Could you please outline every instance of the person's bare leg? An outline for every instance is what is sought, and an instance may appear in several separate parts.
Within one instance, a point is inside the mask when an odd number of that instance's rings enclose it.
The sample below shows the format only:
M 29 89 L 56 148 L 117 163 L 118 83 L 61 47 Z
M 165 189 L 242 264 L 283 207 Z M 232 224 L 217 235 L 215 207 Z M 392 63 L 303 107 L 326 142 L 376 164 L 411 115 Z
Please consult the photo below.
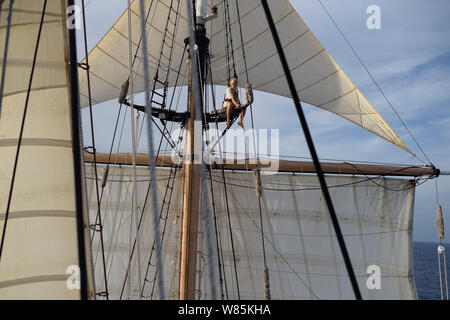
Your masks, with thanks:
M 243 109 L 240 114 L 240 120 L 237 124 L 241 127 L 244 128 L 243 123 L 243 119 L 245 115 L 246 111 L 247 110 Z
M 227 102 L 226 104 L 227 112 L 227 127 L 229 127 L 231 123 L 230 124 L 230 120 L 232 112 L 233 107 L 231 102 Z

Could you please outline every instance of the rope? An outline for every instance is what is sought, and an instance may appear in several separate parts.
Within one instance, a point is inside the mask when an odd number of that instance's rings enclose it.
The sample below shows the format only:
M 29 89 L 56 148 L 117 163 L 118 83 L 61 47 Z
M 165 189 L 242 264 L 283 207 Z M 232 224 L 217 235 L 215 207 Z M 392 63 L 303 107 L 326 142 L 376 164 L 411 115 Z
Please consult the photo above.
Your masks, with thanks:
M 301 104 L 282 46 L 268 5 L 267 0 L 261 0 L 269 25 L 283 68 L 299 117 L 311 155 L 313 159 L 316 170 L 322 189 L 326 204 L 329 210 L 330 216 L 337 238 L 343 257 L 349 276 L 354 293 L 357 300 L 362 300 L 362 298 L 351 262 L 342 234 L 336 214 L 327 186 L 324 176 L 315 148 Z
M 235 277 L 236 285 L 237 290 L 238 300 L 240 300 L 240 294 L 239 281 L 237 269 L 236 258 L 234 243 L 233 235 L 231 225 L 229 205 L 227 190 L 226 186 L 227 184 L 225 178 L 224 166 L 222 163 L 220 166 L 221 168 L 224 192 L 228 223 L 230 239 L 233 258 L 234 273 Z M 219 144 L 219 153 L 222 158 L 222 150 L 221 145 L 218 141 L 224 136 L 223 132 L 221 136 L 212 147 L 213 148 L 215 144 Z M 210 58 L 208 58 L 210 69 L 210 73 L 209 71 L 210 76 L 211 84 L 213 84 L 212 72 L 211 67 Z M 212 91 L 213 99 L 213 109 L 217 112 L 214 95 L 214 91 Z M 218 133 L 218 124 L 219 123 L 215 122 L 216 129 Z M 210 144 L 208 140 L 208 149 Z M 228 289 L 227 291 L 227 300 L 228 298 Z M 225 278 L 226 280 L 226 275 Z
M 235 61 L 233 41 L 230 16 L 229 4 L 228 0 L 224 0 L 224 18 L 225 32 L 226 38 L 225 36 L 226 44 L 225 46 L 226 50 L 226 60 L 228 79 L 229 81 L 231 78 L 231 69 L 233 69 L 234 77 L 237 77 L 236 70 L 236 65 Z
M 149 152 L 149 163 L 151 183 L 150 181 L 152 192 L 153 214 L 153 223 L 155 238 L 155 242 L 157 262 L 157 269 L 161 271 L 158 274 L 158 279 L 157 279 L 159 290 L 159 295 L 161 300 L 165 300 L 163 278 L 163 269 L 161 255 L 161 247 L 159 229 L 159 223 L 157 211 L 158 207 L 158 201 L 155 177 L 156 176 L 155 161 L 153 154 L 153 138 L 151 122 L 147 121 Z M 145 87 L 146 109 L 148 115 L 152 115 L 152 107 L 150 102 L 149 89 L 149 67 L 147 58 L 148 56 L 147 45 L 147 41 L 143 41 L 144 72 Z M 141 26 L 143 39 L 147 40 L 146 33 L 146 23 L 143 17 L 144 9 L 144 0 L 140 0 Z
M 110 160 L 116 132 L 117 127 L 120 114 L 120 108 L 119 110 L 119 114 L 116 122 L 116 126 L 113 137 L 113 143 L 112 141 L 109 157 L 105 171 L 104 179 L 102 184 L 103 188 L 106 184 L 105 175 L 107 178 L 108 169 L 109 171 Z M 119 102 L 121 103 L 120 107 L 122 107 L 122 103 L 127 100 L 125 100 L 128 91 L 130 76 L 122 86 L 121 92 L 119 98 Z M 133 59 L 132 66 L 134 66 L 143 36 L 141 32 L 139 43 L 136 49 L 136 52 Z M 146 21 L 148 20 L 151 10 L 153 2 L 152 0 L 146 16 Z M 124 126 L 123 122 L 119 142 L 118 150 L 120 147 L 120 143 L 122 136 Z M 135 248 L 137 239 L 136 235 L 132 250 L 130 247 L 131 252 L 132 254 Z M 102 188 L 102 193 L 100 201 L 102 200 L 103 192 L 104 191 Z M 124 278 L 127 279 L 128 269 Z M 108 205 L 109 207 L 109 202 L 111 199 L 109 196 Z M 114 168 L 113 176 L 116 168 L 115 166 Z M 123 214 L 124 206 L 122 209 L 122 216 Z M 138 140 L 140 142 L 140 134 Z M 126 116 L 125 114 L 124 121 L 125 121 Z M 130 240 L 130 246 L 131 244 L 131 238 Z M 130 259 L 131 259 L 132 255 L 131 253 Z M 111 261 L 111 267 L 112 265 L 112 259 Z M 127 187 L 127 193 L 128 191 L 128 186 Z M 111 241 L 113 240 L 111 237 Z M 141 131 L 142 133 L 142 126 Z M 115 245 L 114 248 L 115 251 Z M 130 179 L 131 181 L 131 176 Z M 141 218 L 142 220 L 142 215 Z M 116 241 L 117 243 L 117 238 Z
M 220 261 L 224 262 L 223 254 L 223 247 L 221 242 L 221 238 L 220 234 L 218 230 L 218 224 L 215 209 L 215 201 L 213 189 L 212 170 L 211 166 L 209 166 L 210 177 L 211 181 L 211 193 L 213 205 L 216 233 L 216 237 L 218 254 L 220 277 L 223 273 L 223 279 L 225 288 L 226 299 L 229 300 L 228 286 L 224 263 L 222 265 L 222 270 L 220 267 Z M 214 88 L 214 84 L 212 72 L 210 56 L 208 56 L 209 76 L 210 77 L 212 102 L 214 111 L 217 112 L 215 95 Z M 219 131 L 217 122 L 215 122 L 215 125 L 217 132 Z M 208 139 L 207 146 L 209 149 L 210 141 L 209 136 Z M 222 156 L 222 150 L 220 144 L 219 147 L 220 153 Z M 211 34 L 212 32 L 212 22 L 211 25 Z M 223 292 L 222 297 L 223 299 Z
M 440 244 L 437 249 L 438 263 L 439 274 L 440 288 L 441 300 L 444 300 L 443 285 L 441 262 L 441 254 L 443 257 L 443 261 L 444 277 L 446 293 L 446 300 L 449 300 L 448 291 L 447 269 L 446 258 L 445 247 Z
M 122 107 L 122 104 L 120 104 L 115 126 L 112 139 L 111 145 L 108 157 L 108 160 L 105 169 L 103 177 L 102 185 L 101 186 L 102 188 L 100 196 L 100 204 L 101 204 L 104 192 L 104 189 L 106 185 L 108 178 L 109 170 L 112 154 L 112 152 L 115 140 L 117 130 L 119 121 L 120 119 L 120 115 Z M 97 225 L 97 221 L 100 219 L 99 214 L 100 216 L 100 212 L 98 209 L 96 216 L 95 225 Z M 92 246 L 95 236 L 96 233 L 94 232 L 91 238 L 91 244 Z
M 388 104 L 394 112 L 411 137 L 422 153 L 427 160 L 428 164 L 432 165 L 432 163 L 413 135 L 403 119 L 400 116 L 380 86 L 366 66 L 358 54 L 340 28 L 332 17 L 329 12 L 323 4 L 321 0 L 318 1 L 324 10 L 339 32 L 353 52 L 378 89 Z M 409 150 L 405 150 L 408 152 L 414 157 L 423 163 L 426 163 Z
M 20 153 L 21 146 L 25 122 L 27 113 L 33 78 L 36 64 L 37 56 L 38 51 L 41 37 L 47 2 L 47 0 L 45 0 L 44 3 L 41 15 L 40 23 L 38 32 L 36 45 L 34 53 L 30 76 L 27 91 L 20 132 L 19 135 L 14 164 L 9 193 L 3 228 L 1 241 L 0 248 L 0 261 L 1 261 L 7 225 L 12 197 L 14 187 L 19 155 Z M 11 20 L 12 10 L 11 9 L 9 17 Z
M 114 131 L 111 145 L 107 162 L 106 169 L 107 170 L 109 169 L 113 146 L 114 146 L 115 138 L 120 117 L 123 101 L 128 91 L 129 84 L 129 79 L 122 85 L 121 92 L 119 98 L 120 105 Z M 137 46 L 132 65 L 134 66 L 141 43 L 143 35 L 141 34 L 138 45 Z M 146 23 L 147 23 L 151 10 L 153 4 L 153 0 L 150 4 L 149 9 L 146 16 Z M 100 197 L 100 203 L 101 205 L 104 190 L 102 186 L 102 191 Z M 97 221 L 99 218 L 99 212 L 97 212 L 96 220 L 95 222 L 97 225 Z M 90 240 L 92 244 L 95 236 L 95 232 Z M 104 182 L 101 186 L 106 185 L 106 180 L 104 177 Z M 121 133 L 120 140 L 121 140 L 122 135 Z M 86 6 L 87 6 L 90 2 Z
M 136 243 L 137 253 L 136 257 L 137 273 L 137 284 L 140 293 L 142 284 L 141 280 L 140 257 L 140 241 L 138 225 L 137 198 L 136 166 L 136 137 L 135 118 L 133 106 L 134 104 L 134 85 L 132 53 L 132 39 L 131 16 L 131 0 L 127 0 L 128 6 L 128 34 L 129 56 L 130 87 L 130 104 L 132 108 L 130 116 L 132 137 L 132 178 L 133 182 L 132 193 L 132 217 L 135 216 Z M 146 46 L 145 28 L 145 21 L 141 36 L 144 40 L 144 46 Z M 141 10 L 141 18 L 143 19 L 145 10 Z M 132 224 L 130 224 L 130 236 L 132 231 Z M 141 299 L 140 294 L 138 299 Z M 144 55 L 146 57 L 146 51 Z M 131 246 L 131 239 L 130 244 Z M 131 249 L 130 254 L 131 256 Z
M 256 147 L 255 130 L 252 104 L 253 102 L 253 95 L 252 88 L 249 82 L 248 68 L 245 49 L 245 44 L 243 38 L 243 32 L 240 12 L 238 0 L 236 0 L 236 8 L 239 26 L 242 52 L 243 56 L 245 73 L 246 77 L 246 92 L 247 100 L 250 104 L 250 111 L 254 152 L 257 160 L 257 164 L 259 164 L 259 156 L 257 153 Z M 261 200 L 261 192 L 262 188 L 259 169 L 257 168 L 255 172 L 257 176 L 255 188 L 258 201 L 258 205 L 260 218 L 262 246 L 264 259 L 264 273 L 263 277 L 265 289 L 265 299 L 270 301 L 271 297 L 270 290 L 269 274 L 269 270 L 267 265 L 265 248 L 264 237 L 263 219 L 262 215 Z M 246 162 L 247 170 L 248 172 L 248 162 Z M 245 110 L 243 110 L 243 116 L 245 116 Z
M 315 299 L 319 299 L 319 298 L 314 292 L 310 286 L 304 281 L 300 275 L 300 273 L 296 271 L 294 267 L 290 265 L 287 259 L 287 258 L 283 256 L 283 255 L 277 248 L 267 235 L 264 235 L 264 236 L 268 243 L 272 246 L 273 250 L 277 253 L 286 264 L 296 276 L 305 287 L 309 290 L 311 294 Z M 250 214 L 235 197 L 235 201 L 239 206 L 243 212 L 247 215 L 248 219 L 252 222 L 255 227 L 255 228 L 259 230 L 260 226 L 253 220 Z M 233 196 L 234 198 L 234 194 L 232 194 Z
M 90 116 L 91 136 L 92 140 L 94 165 L 97 206 L 99 214 L 99 227 L 100 237 L 103 268 L 105 287 L 105 291 L 100 294 L 106 297 L 106 300 L 109 300 L 109 296 L 106 273 L 106 266 L 104 245 L 103 232 L 103 226 L 101 218 L 101 211 L 99 194 L 97 169 L 96 150 L 94 127 L 93 115 L 92 104 L 91 87 L 90 82 L 90 72 L 88 52 L 87 37 L 86 15 L 85 12 L 85 2 L 86 1 L 82 0 L 83 27 L 86 67 L 86 71 L 88 92 L 89 110 Z
M 226 279 L 224 281 L 223 277 L 227 278 L 224 272 L 222 276 L 222 268 L 221 251 L 223 255 L 223 251 L 221 249 L 221 244 L 219 243 L 220 239 L 220 234 L 218 228 L 216 209 L 215 204 L 214 191 L 213 186 L 212 171 L 211 166 L 209 166 L 210 184 L 212 203 L 213 212 L 214 216 L 214 224 L 216 236 L 217 256 L 218 257 L 219 273 L 222 300 L 224 300 L 224 284 L 227 298 L 228 300 L 228 293 Z
M 443 265 L 445 281 L 446 295 L 446 300 L 448 300 L 448 289 L 447 270 L 446 257 L 445 248 L 442 244 L 442 240 L 445 238 L 444 231 L 444 224 L 441 205 L 439 203 L 439 197 L 437 179 L 435 180 L 436 204 L 436 224 L 439 240 L 439 244 L 437 252 L 439 275 L 440 286 L 441 300 L 444 300 L 443 287 L 442 271 L 441 270 L 441 260 L 440 256 L 443 255 Z
M 9 42 L 11 26 L 12 15 L 13 11 L 14 0 L 10 0 L 9 10 L 7 20 L 7 24 L 5 42 L 4 53 L 2 65 L 1 83 L 0 88 L 0 118 L 1 120 L 2 103 L 4 90 L 6 71 Z M 0 4 L 0 13 L 1 11 L 1 7 L 3 4 L 4 0 L 2 0 Z
M 147 267 L 145 275 L 141 293 L 141 297 L 144 297 L 144 293 L 145 287 L 147 282 L 151 282 L 147 278 L 153 255 L 155 247 L 155 240 L 154 240 Z M 150 192 L 151 184 L 149 184 L 144 202 L 139 225 L 138 229 L 140 230 L 141 223 L 144 213 Z M 122 289 L 120 298 L 122 297 L 125 284 L 128 276 L 131 260 L 134 253 L 134 246 L 131 254 Z M 166 187 L 166 192 L 169 187 L 169 183 L 171 179 L 172 169 L 178 170 L 179 166 L 177 165 L 173 167 L 172 166 Z M 164 219 L 164 224 L 162 238 L 161 243 L 161 247 L 163 246 L 165 231 L 167 220 L 167 214 L 166 215 L 166 219 Z M 165 137 L 161 136 L 156 157 L 157 158 L 159 156 L 164 138 Z M 183 60 L 184 53 L 178 70 L 176 82 L 174 87 L 176 87 L 178 82 Z M 175 111 L 179 110 L 178 109 L 179 103 L 181 95 L 181 88 L 180 88 L 177 100 Z M 153 282 L 151 297 L 153 297 L 153 294 L 156 282 L 157 269 L 155 273 L 155 278 L 152 282 Z M 173 190 L 173 183 L 175 176 L 173 178 L 171 196 L 170 194 L 167 212 L 168 213 L 169 208 Z M 179 145 L 182 140 L 183 134 L 183 130 L 181 130 L 177 145 Z M 144 123 L 144 119 L 143 119 L 138 139 L 139 142 L 140 140 Z M 166 195 L 165 194 L 161 208 L 160 219 L 165 203 Z M 169 110 L 171 110 L 175 93 L 175 89 L 169 106 Z M 167 125 L 167 121 L 164 125 L 164 130 L 168 132 Z M 170 142 L 166 137 L 166 147 Z M 173 127 L 173 123 L 172 122 L 170 130 L 171 131 Z M 150 179 L 145 181 L 152 181 Z M 174 147 L 176 150 L 176 145 Z
M 259 213 L 260 223 L 261 237 L 262 249 L 263 253 L 264 271 L 264 275 L 263 275 L 265 291 L 264 298 L 267 300 L 271 300 L 270 286 L 269 277 L 269 270 L 267 264 L 264 236 L 264 227 L 262 214 L 261 203 L 262 190 L 261 185 L 261 180 L 260 173 L 259 169 L 254 169 L 254 179 L 255 189 L 256 195 L 258 199 Z

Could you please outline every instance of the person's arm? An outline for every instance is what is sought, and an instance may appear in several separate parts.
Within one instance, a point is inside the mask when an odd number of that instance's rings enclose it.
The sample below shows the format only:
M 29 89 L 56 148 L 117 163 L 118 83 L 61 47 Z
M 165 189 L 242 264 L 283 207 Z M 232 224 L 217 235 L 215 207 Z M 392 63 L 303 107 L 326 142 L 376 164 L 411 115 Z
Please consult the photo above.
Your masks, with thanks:
M 230 87 L 228 90 L 230 91 L 228 93 L 231 100 L 236 107 L 240 107 L 240 103 L 235 99 L 232 91 Z
M 233 98 L 231 98 L 231 99 L 233 103 L 236 107 L 240 107 L 240 103 L 239 103 Z

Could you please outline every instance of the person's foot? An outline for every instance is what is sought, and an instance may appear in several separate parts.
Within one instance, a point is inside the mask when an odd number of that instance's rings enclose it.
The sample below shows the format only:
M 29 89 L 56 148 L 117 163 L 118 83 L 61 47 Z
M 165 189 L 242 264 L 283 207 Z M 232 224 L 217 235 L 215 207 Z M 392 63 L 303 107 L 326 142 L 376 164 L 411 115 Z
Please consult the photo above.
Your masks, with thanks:
M 244 127 L 242 121 L 238 121 L 237 123 L 240 127 L 244 129 Z

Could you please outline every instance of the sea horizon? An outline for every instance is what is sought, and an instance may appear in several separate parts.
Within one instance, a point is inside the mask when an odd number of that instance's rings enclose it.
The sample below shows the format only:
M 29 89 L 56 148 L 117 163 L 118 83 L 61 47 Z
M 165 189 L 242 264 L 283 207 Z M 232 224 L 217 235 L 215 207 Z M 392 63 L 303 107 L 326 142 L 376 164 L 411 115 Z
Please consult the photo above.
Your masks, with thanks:
M 419 300 L 441 300 L 441 292 L 439 280 L 439 270 L 437 256 L 437 248 L 440 242 L 413 241 L 413 275 L 417 293 Z M 443 283 L 443 288 L 444 300 L 446 297 L 445 282 L 444 275 L 442 273 Z M 447 275 L 450 276 L 450 269 L 449 262 L 447 259 Z M 450 247 L 450 243 L 441 243 L 446 249 Z M 441 259 L 441 267 L 443 271 L 442 258 Z

